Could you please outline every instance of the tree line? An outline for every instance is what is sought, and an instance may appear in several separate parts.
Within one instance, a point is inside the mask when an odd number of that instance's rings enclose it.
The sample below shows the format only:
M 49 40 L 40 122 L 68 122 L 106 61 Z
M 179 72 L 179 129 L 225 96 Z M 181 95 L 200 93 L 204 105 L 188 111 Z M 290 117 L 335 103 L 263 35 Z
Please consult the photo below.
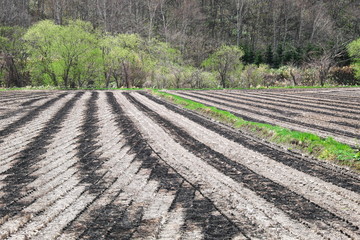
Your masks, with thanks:
M 330 81 L 340 84 L 358 84 L 356 58 L 356 48 L 351 45 L 360 35 L 360 2 L 355 0 L 330 1 L 319 1 L 303 0 L 298 1 L 284 0 L 263 1 L 259 0 L 226 0 L 222 1 L 206 0 L 105 0 L 101 1 L 89 0 L 0 0 L 2 8 L 0 10 L 0 83 L 4 86 L 51 85 L 70 87 L 99 86 L 108 86 L 201 87 L 242 87 L 262 85 L 282 85 L 286 84 L 301 85 L 324 84 Z M 229 58 L 229 65 L 225 64 Z

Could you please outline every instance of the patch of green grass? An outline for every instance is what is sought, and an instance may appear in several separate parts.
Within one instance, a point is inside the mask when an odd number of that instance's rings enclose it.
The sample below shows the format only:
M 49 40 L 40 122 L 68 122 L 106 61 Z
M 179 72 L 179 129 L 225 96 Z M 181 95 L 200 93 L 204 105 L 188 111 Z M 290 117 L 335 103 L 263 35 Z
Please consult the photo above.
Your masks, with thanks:
M 254 135 L 260 138 L 266 139 L 267 141 L 287 147 L 289 149 L 295 149 L 311 156 L 321 159 L 335 162 L 341 165 L 345 165 L 357 170 L 360 171 L 360 151 L 354 149 L 348 145 L 336 141 L 332 138 L 322 138 L 314 134 L 310 133 L 295 131 L 278 126 L 274 126 L 269 124 L 260 123 L 247 121 L 229 112 L 217 109 L 216 107 L 210 107 L 200 103 L 180 97 L 176 95 L 156 90 L 152 90 L 152 94 L 159 96 L 168 100 L 187 109 L 201 113 L 213 119 Z

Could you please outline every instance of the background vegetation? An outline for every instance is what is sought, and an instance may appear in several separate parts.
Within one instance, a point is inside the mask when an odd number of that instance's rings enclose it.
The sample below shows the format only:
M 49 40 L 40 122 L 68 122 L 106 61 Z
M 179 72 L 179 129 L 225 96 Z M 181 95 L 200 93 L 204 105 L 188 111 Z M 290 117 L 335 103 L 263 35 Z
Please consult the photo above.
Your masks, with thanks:
M 77 87 L 121 87 L 198 88 L 275 86 L 303 85 L 307 86 L 332 84 L 337 85 L 360 85 L 360 2 L 352 0 L 335 0 L 323 1 L 301 0 L 297 1 L 287 0 L 262 1 L 258 0 L 226 0 L 222 1 L 202 0 L 81 0 L 0 0 L 0 86 L 5 87 L 40 86 Z

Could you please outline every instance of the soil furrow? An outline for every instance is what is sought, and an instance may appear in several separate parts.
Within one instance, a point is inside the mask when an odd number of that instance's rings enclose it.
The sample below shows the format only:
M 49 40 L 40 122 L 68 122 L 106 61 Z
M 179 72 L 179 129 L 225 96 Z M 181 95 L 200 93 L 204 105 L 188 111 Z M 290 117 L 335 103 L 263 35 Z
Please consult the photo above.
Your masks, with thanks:
M 340 168 L 333 167 L 317 161 L 312 161 L 308 159 L 297 156 L 288 152 L 281 151 L 278 149 L 264 143 L 251 138 L 237 131 L 234 131 L 213 122 L 198 115 L 182 109 L 145 93 L 139 93 L 144 95 L 153 101 L 162 105 L 163 105 L 172 111 L 177 113 L 195 122 L 204 127 L 213 131 L 226 138 L 242 145 L 245 147 L 286 165 L 315 177 L 319 178 L 325 181 L 357 193 L 360 193 L 360 178 L 356 175 L 347 172 Z
M 312 125 L 318 127 L 323 126 L 334 131 L 337 129 L 336 126 L 331 127 L 331 126 L 326 127 L 326 122 L 323 118 L 339 120 L 346 120 L 343 118 L 348 118 L 348 121 L 359 120 L 359 117 L 353 117 L 341 116 L 337 114 L 331 114 L 321 113 L 318 111 L 311 111 L 307 109 L 297 108 L 299 110 L 304 110 L 301 112 L 289 111 L 285 106 L 281 105 L 277 108 L 269 107 L 268 104 L 254 104 L 247 101 L 237 101 L 238 97 L 234 98 L 230 97 L 221 97 L 216 94 L 192 93 L 187 93 L 186 96 L 198 98 L 204 100 L 206 99 L 215 103 L 220 104 L 220 103 L 228 107 L 233 106 L 233 108 L 246 111 L 252 113 L 260 113 L 258 114 L 289 122 L 290 121 L 296 122 L 302 124 Z M 308 118 L 312 118 L 315 116 L 308 113 L 309 112 L 316 113 L 316 121 L 319 122 L 319 121 L 323 122 L 321 125 L 312 123 L 310 120 L 308 123 Z M 351 135 L 355 131 L 355 136 L 359 136 L 357 129 L 346 129 L 341 131 Z M 299 115 L 305 115 L 304 120 L 298 120 L 297 117 Z M 204 96 L 206 98 L 199 97 L 198 95 Z
M 234 103 L 239 104 L 238 106 L 252 106 L 261 111 L 265 111 L 269 110 L 276 113 L 286 117 L 294 117 L 298 121 L 311 124 L 316 121 L 316 125 L 327 126 L 332 129 L 336 129 L 340 126 L 334 126 L 334 124 L 344 126 L 341 130 L 348 132 L 355 132 L 356 134 L 360 133 L 360 125 L 358 124 L 359 120 L 360 113 L 352 116 L 347 116 L 333 113 L 307 109 L 300 107 L 289 107 L 285 104 L 286 105 L 277 104 L 269 102 L 267 103 L 261 102 L 261 104 L 252 104 L 247 101 L 256 102 L 260 102 L 253 99 L 244 101 L 244 102 L 236 100 L 240 98 L 227 95 L 216 93 L 205 94 L 199 93 L 194 93 L 208 97 L 222 100 L 222 101 Z M 347 124 L 336 124 L 340 121 L 347 121 Z M 269 108 L 268 105 L 273 106 L 278 106 L 278 108 Z M 225 96 L 220 98 L 218 95 Z M 344 112 L 342 111 L 338 110 L 338 112 Z
M 28 184 L 24 184 L 21 189 L 17 189 L 19 197 L 13 199 L 13 202 L 6 202 L 4 209 L 10 208 L 14 210 L 13 217 L 8 218 L 10 215 L 3 219 L 4 223 L 0 230 L 2 234 L 7 235 L 16 231 L 20 228 L 24 227 L 28 221 L 35 217 L 59 197 L 58 195 L 62 193 L 64 198 L 67 191 L 71 189 L 72 183 L 71 179 L 68 179 L 75 173 L 70 171 L 65 172 L 61 175 L 55 171 L 58 169 L 49 169 L 49 173 L 43 171 L 43 167 L 48 167 L 45 162 L 57 161 L 58 158 L 71 162 L 74 154 L 71 155 L 71 149 L 70 152 L 62 152 L 61 156 L 48 155 L 49 151 L 38 157 L 38 161 L 29 169 L 28 176 L 34 180 Z M 79 110 L 78 107 L 82 101 L 77 99 L 83 94 L 79 92 L 79 95 L 75 97 L 66 104 L 72 109 L 70 112 L 60 110 L 57 115 L 60 116 L 71 116 L 66 118 L 64 122 L 63 120 L 60 125 L 55 124 L 56 131 L 50 134 L 55 136 L 51 139 L 56 142 L 59 135 L 63 134 L 64 125 L 70 127 L 67 124 L 77 120 Z M 57 143 L 58 147 L 62 148 L 61 138 Z M 35 173 L 40 170 L 45 174 L 40 176 Z M 53 194 L 46 195 L 47 193 L 53 191 Z M 76 101 L 75 106 L 71 106 L 74 102 Z M 73 133 L 76 138 L 75 130 Z M 65 104 L 63 110 L 67 107 Z M 55 172 L 56 174 L 51 174 L 51 172 Z M 60 185 L 65 182 L 64 186 Z M 51 121 L 55 123 L 57 121 Z M 58 129 L 62 129 L 59 132 Z
M 18 106 L 16 110 L 10 110 L 1 114 L 0 119 L 2 122 L 0 125 L 1 129 L 2 128 L 8 123 L 10 123 L 14 121 L 19 119 L 22 116 L 20 115 L 24 115 L 31 110 L 35 108 L 36 107 L 30 106 L 26 106 L 28 107 L 21 107 L 20 110 Z M 7 119 L 7 121 L 4 121 L 4 119 Z
M 360 103 L 360 99 L 356 97 L 349 97 L 330 94 L 328 93 L 320 92 L 318 93 L 305 93 L 304 95 L 306 96 L 318 98 L 330 99 L 336 101 L 344 102 L 345 104 L 352 105 L 359 107 L 360 106 L 359 101 Z
M 235 162 L 221 154 L 213 150 L 195 139 L 185 131 L 178 128 L 172 123 L 147 107 L 130 95 L 125 93 L 126 97 L 136 106 L 143 111 L 161 126 L 172 134 L 172 135 L 182 146 L 214 167 L 224 174 L 239 182 L 243 183 L 247 187 L 291 216 L 292 218 L 307 222 L 314 226 L 319 219 L 324 223 L 329 224 L 328 229 L 330 232 L 331 228 L 340 226 L 338 230 L 350 233 L 354 232 L 353 236 L 358 235 L 359 228 L 341 218 L 313 203 L 303 197 L 276 183 L 267 178 L 257 174 L 245 166 Z
M 303 232 L 307 232 L 307 239 L 317 239 L 320 237 L 314 231 L 294 220 L 273 205 L 257 195 L 242 184 L 221 173 L 204 160 L 197 157 L 185 149 L 158 125 L 130 104 L 124 96 L 118 96 L 120 102 L 127 106 L 126 110 L 131 117 L 136 121 L 142 132 L 149 140 L 151 145 L 161 157 L 168 164 L 182 175 L 215 204 L 216 208 L 239 227 L 244 235 L 252 239 L 302 239 Z
M 40 157 L 38 162 L 33 165 L 32 169 L 27 174 L 37 176 L 35 180 L 29 184 L 24 187 L 21 193 L 22 196 L 27 196 L 28 191 L 32 191 L 33 188 L 38 190 L 39 186 L 43 186 L 50 182 L 60 174 L 63 170 L 67 169 L 75 163 L 64 157 L 68 155 L 70 159 L 75 157 L 75 146 L 76 142 L 74 140 L 67 137 L 62 137 L 58 139 L 54 137 L 54 144 L 51 144 L 44 155 Z M 74 135 L 68 135 L 74 138 L 78 135 L 76 129 L 70 132 Z M 71 126 L 67 125 L 67 127 L 71 129 Z M 63 144 L 64 140 L 67 143 Z M 52 185 L 58 183 L 53 183 Z
M 0 134 L 1 140 L 0 138 L 0 143 L 2 143 L 4 138 L 9 135 L 15 132 L 20 128 L 37 117 L 40 113 L 50 107 L 56 102 L 67 95 L 68 94 L 64 93 L 52 99 L 51 99 L 42 105 L 31 111 L 20 119 L 10 124 L 6 127 L 4 129 L 0 130 Z
M 12 167 L 6 171 L 7 177 L 2 181 L 7 184 L 4 188 L 5 194 L 0 200 L 1 203 L 5 203 L 8 205 L 0 211 L 0 216 L 3 217 L 7 215 L 13 216 L 27 205 L 19 204 L 9 205 L 21 196 L 21 192 L 24 186 L 36 179 L 36 177 L 28 174 L 32 169 L 32 165 L 38 161 L 40 156 L 46 152 L 46 148 L 54 136 L 59 130 L 61 124 L 78 99 L 84 94 L 80 91 L 60 109 L 47 123 L 43 130 L 29 143 L 25 149 L 20 152 L 18 157 Z
M 66 171 L 67 175 L 63 174 L 62 178 L 69 178 L 65 182 L 60 179 L 55 180 L 53 184 L 64 182 L 61 184 L 64 186 L 59 185 L 58 189 L 51 190 L 56 194 L 50 194 L 50 196 L 53 196 L 52 199 L 45 197 L 43 200 L 39 201 L 32 205 L 32 209 L 36 209 L 42 214 L 38 216 L 39 225 L 38 223 L 37 226 L 38 229 L 31 230 L 37 232 L 41 229 L 39 227 L 45 226 L 51 222 L 56 221 L 60 218 L 67 217 L 69 216 L 63 216 L 62 211 L 65 211 L 66 207 L 72 208 L 71 203 L 65 206 L 62 202 L 63 195 L 66 196 L 70 194 L 65 191 L 80 191 L 80 195 L 88 195 L 89 189 L 88 185 L 81 183 L 81 179 L 76 178 L 80 170 L 76 171 L 75 172 L 75 168 L 71 168 Z M 113 178 L 109 178 L 108 173 L 102 177 L 109 179 L 108 184 L 112 184 Z M 56 203 L 51 206 L 47 206 L 52 202 Z M 123 151 L 124 155 L 128 150 L 124 149 Z M 119 170 L 119 168 L 114 167 L 114 171 Z M 56 205 L 62 206 L 62 208 L 56 207 Z M 94 196 L 94 199 L 101 195 L 100 195 Z M 111 168 L 115 166 L 110 165 L 109 168 Z M 31 225 L 26 227 L 31 229 Z M 90 206 L 88 204 L 85 209 L 86 209 Z M 121 153 L 120 155 L 116 155 L 121 158 Z M 54 209 L 52 214 L 51 209 Z M 75 163 L 73 167 L 77 166 Z M 33 222 L 37 220 L 32 220 Z M 82 211 L 82 209 L 78 209 Z
M 357 209 L 360 204 L 359 195 L 355 193 L 333 185 L 298 171 L 278 162 L 246 148 L 218 134 L 211 131 L 182 116 L 171 111 L 164 106 L 158 104 L 139 94 L 131 94 L 137 99 L 151 109 L 176 124 L 180 128 L 184 129 L 199 141 L 204 143 L 208 146 L 229 158 L 245 165 L 255 172 L 276 182 L 307 198 L 313 202 L 345 219 L 351 220 L 350 222 L 355 223 L 360 226 L 360 213 Z
M 40 213 L 31 223 L 27 225 L 25 229 L 30 229 L 26 235 L 37 233 L 41 228 L 47 224 L 52 221 L 56 221 L 64 216 L 55 216 L 60 214 L 66 207 L 73 208 L 69 204 L 65 206 L 62 202 L 64 197 L 66 198 L 70 191 L 79 191 L 79 188 L 84 190 L 79 192 L 83 195 L 88 193 L 88 187 L 84 186 L 77 177 L 79 170 L 75 171 L 76 168 L 69 168 L 57 178 L 40 188 L 38 190 L 36 193 L 32 194 L 36 199 L 40 192 L 49 191 L 53 191 L 53 193 L 49 192 L 49 194 L 37 199 L 35 203 L 28 207 L 27 212 L 35 212 Z M 113 170 L 116 175 L 118 168 L 114 167 L 114 163 L 107 165 L 108 168 Z M 122 158 L 122 154 L 126 154 L 128 151 L 128 149 L 122 149 L 117 157 Z M 37 229 L 31 229 L 34 225 L 33 222 L 38 220 Z M 21 232 L 13 236 L 21 235 L 25 231 L 23 227 Z M 106 176 L 105 173 L 103 178 L 108 179 L 109 171 L 108 171 Z M 113 162 L 118 162 L 117 159 L 111 156 L 110 158 L 114 159 Z M 71 166 L 71 167 L 75 167 L 76 163 Z M 55 207 L 58 205 L 62 207 L 62 208 Z M 22 225 L 23 224 L 28 221 L 23 221 Z M 86 210 L 87 208 L 90 206 L 86 206 Z M 106 162 L 109 163 L 110 161 Z M 56 202 L 53 204 L 51 203 Z
M 231 91 L 226 93 L 235 96 L 240 96 L 255 97 L 259 99 L 262 99 L 266 101 L 271 101 L 280 102 L 291 105 L 298 105 L 298 102 L 301 101 L 301 105 L 313 108 L 326 109 L 332 111 L 342 111 L 347 113 L 356 114 L 360 114 L 360 108 L 343 104 L 343 105 L 332 102 L 327 102 L 326 99 L 319 99 L 309 100 L 309 98 L 303 98 L 299 96 L 281 94 L 261 93 L 251 92 L 253 93 L 243 94 Z
M 81 194 L 81 198 L 88 194 L 92 190 L 94 189 L 94 185 L 98 184 L 105 178 L 110 181 L 105 181 L 102 186 L 104 186 L 112 181 L 112 179 L 108 179 L 107 176 L 109 171 L 104 172 L 100 169 L 95 169 L 91 172 L 89 172 L 89 176 L 100 174 L 102 174 L 101 180 L 97 180 L 91 185 L 84 183 L 84 178 L 78 180 L 76 179 L 70 180 L 75 176 L 82 170 L 74 171 L 74 167 L 80 164 L 75 162 L 67 170 L 63 170 L 65 174 L 61 173 L 50 185 L 51 186 L 55 185 L 59 183 L 64 182 L 66 187 L 59 185 L 58 189 L 54 189 L 54 193 L 49 195 L 54 197 L 50 198 L 42 197 L 42 201 L 38 201 L 31 206 L 39 211 L 36 212 L 41 212 L 31 223 L 27 225 L 24 229 L 14 236 L 21 236 L 25 232 L 30 229 L 30 232 L 36 233 L 43 227 L 47 225 L 51 225 L 53 224 L 48 222 L 57 221 L 62 218 L 57 216 L 63 211 L 67 211 L 66 208 L 72 209 L 72 204 L 76 204 L 77 199 Z M 64 204 L 61 196 L 64 194 L 71 194 L 65 191 L 75 192 L 79 192 L 72 201 L 66 203 L 68 204 Z M 92 98 L 90 98 L 87 102 L 88 105 L 95 104 L 93 100 L 97 98 L 97 94 L 92 94 Z M 88 106 L 87 113 L 88 117 L 94 115 L 93 109 Z M 83 168 L 91 169 L 91 162 L 82 165 Z M 110 149 L 107 149 L 114 146 L 112 145 L 108 146 L 102 146 L 102 150 L 106 151 Z M 113 168 L 114 163 L 107 166 L 107 170 Z M 37 222 L 37 229 L 32 229 L 34 226 L 34 222 Z M 113 140 L 105 142 L 107 144 L 113 144 Z M 87 125 L 88 122 L 85 122 L 83 127 Z M 50 202 L 54 202 L 54 204 L 50 206 Z M 41 232 L 45 232 L 48 230 L 45 229 Z M 60 176 L 63 180 L 59 179 Z M 117 144 L 119 141 L 117 139 Z M 102 154 L 99 159 L 101 159 Z M 73 157 L 76 159 L 76 156 Z M 64 179 L 68 178 L 68 180 Z
M 11 103 L 26 102 L 28 99 L 40 97 L 47 97 L 55 94 L 52 92 L 39 92 L 35 93 L 31 91 L 27 93 L 21 93 L 10 96 L 3 93 L 1 95 L 0 99 L 0 103 Z
M 274 125 L 277 124 L 287 126 L 282 123 L 290 124 L 288 128 L 301 131 L 308 130 L 317 134 L 325 136 L 329 137 L 343 136 L 351 139 L 338 139 L 343 142 L 346 141 L 353 145 L 357 144 L 355 139 L 360 139 L 360 135 L 355 133 L 321 126 L 313 124 L 301 122 L 291 118 L 283 117 L 268 113 L 264 112 L 260 112 L 255 110 L 234 105 L 230 103 L 221 102 L 210 99 L 192 95 L 184 93 L 176 93 L 177 95 L 186 97 L 193 100 L 198 101 L 206 105 L 211 106 L 215 106 L 220 109 L 230 112 L 237 116 L 249 121 L 266 123 Z M 247 116 L 246 113 L 250 113 L 250 115 L 254 115 L 251 117 Z M 262 120 L 262 118 L 266 118 L 268 120 Z M 319 129 L 323 133 L 320 134 Z M 242 113 L 238 112 L 242 110 Z M 212 103 L 211 105 L 208 103 Z M 297 126 L 298 128 L 294 127 Z
M 65 92 L 29 92 L 4 92 L 0 97 L 0 102 L 7 105 L 0 109 L 0 153 L 0 239 L 218 239 L 356 239 L 360 237 L 360 213 L 359 209 L 360 179 L 358 175 L 340 167 L 306 158 L 250 136 L 159 99 L 145 92 L 95 91 Z M 230 104 L 231 100 L 249 102 L 253 99 L 274 110 L 264 110 L 266 114 L 281 116 L 318 108 L 306 94 L 327 93 L 333 96 L 325 101 L 335 104 L 322 111 L 351 116 L 357 111 L 350 108 L 341 113 L 335 98 L 357 97 L 359 93 L 339 89 L 323 90 L 291 90 L 279 90 L 243 91 L 242 100 L 228 94 L 220 94 L 222 98 L 228 98 L 221 107 L 228 109 L 224 104 Z M 300 109 L 289 109 L 294 103 L 272 106 L 267 106 L 265 101 L 276 102 L 273 97 L 265 93 L 303 95 L 309 101 Z M 356 128 L 358 124 L 338 117 L 330 116 L 335 125 Z M 210 91 L 196 97 L 213 97 Z M 254 97 L 251 92 L 259 93 L 261 98 Z M 263 121 L 268 121 L 271 117 L 262 116 Z M 290 126 L 299 127 L 291 123 L 284 123 Z M 259 115 L 249 114 L 253 119 Z
M 133 182 L 135 175 L 139 170 L 140 166 L 140 163 L 130 163 L 133 161 L 134 155 L 125 155 L 121 157 L 120 164 L 121 162 L 121 167 L 117 165 L 116 169 L 117 179 L 112 186 L 108 189 L 97 199 L 87 208 L 82 211 L 78 216 L 71 221 L 70 220 L 65 228 L 62 231 L 60 238 L 65 240 L 73 239 L 77 239 L 95 223 L 97 218 L 102 215 L 107 216 L 107 224 L 104 224 L 103 228 L 106 228 L 112 221 L 112 217 L 117 217 L 119 216 L 111 212 L 111 210 L 104 210 L 110 204 L 122 193 L 123 193 L 123 189 Z M 141 189 L 138 184 L 137 186 L 140 191 Z M 100 213 L 99 209 L 103 209 Z M 126 196 L 121 196 L 125 199 Z M 114 157 L 118 157 L 118 155 Z
M 293 96 L 305 97 L 313 99 L 322 100 L 329 102 L 342 103 L 347 104 L 345 105 L 354 104 L 360 106 L 358 99 L 359 99 L 359 93 L 358 95 L 359 88 L 346 89 L 344 88 L 326 88 L 322 89 L 278 89 L 246 90 L 243 92 L 262 92 L 266 94 L 285 94 Z M 340 99 L 334 99 L 331 97 L 342 97 L 344 101 L 343 103 Z
M 108 102 L 112 107 L 113 113 L 117 115 L 118 127 L 124 129 L 124 133 L 129 144 L 133 145 L 135 141 L 141 142 L 144 147 L 143 151 L 145 151 L 143 156 L 138 160 L 142 161 L 142 168 L 152 169 L 150 178 L 159 182 L 159 187 L 157 188 L 157 192 L 170 192 L 178 190 L 183 179 L 182 177 L 175 172 L 171 173 L 169 167 L 164 165 L 155 157 L 151 157 L 152 153 L 152 149 L 147 144 L 134 124 L 124 112 L 116 100 L 112 93 L 108 93 Z M 136 234 L 143 237 L 150 233 L 141 226 L 148 225 L 146 222 L 142 224 L 143 214 L 139 212 L 140 215 L 136 214 L 134 221 L 136 222 L 130 224 L 130 229 L 124 232 L 124 228 L 129 228 L 129 226 L 125 227 L 123 221 L 119 223 L 121 225 L 114 225 L 109 233 L 109 237 L 117 236 L 121 232 L 127 236 L 131 236 L 134 232 L 133 228 L 136 228 Z M 123 216 L 133 216 L 133 214 L 140 210 L 136 208 L 131 210 L 131 214 L 126 214 Z M 160 219 L 157 219 L 157 221 L 153 222 L 152 226 L 159 226 Z M 228 233 L 229 234 L 237 233 L 238 229 L 234 228 L 233 231 Z M 197 222 L 192 220 L 189 222 L 196 222 L 192 224 L 197 224 Z M 141 212 L 145 211 L 147 210 L 142 208 Z M 220 214 L 220 218 L 225 217 Z M 223 221 L 227 222 L 226 217 Z M 207 204 L 212 205 L 209 201 Z M 203 228 L 202 231 L 206 231 Z M 211 236 L 209 232 L 208 236 Z
M 114 177 L 104 175 L 103 176 L 97 177 L 94 179 L 90 179 L 81 177 L 83 182 L 87 186 L 85 191 L 94 196 L 94 201 L 86 205 L 86 209 L 92 206 L 93 202 L 113 185 L 115 175 Z M 88 102 L 87 111 L 87 116 L 83 128 L 93 127 L 97 124 L 98 120 L 95 113 L 96 107 L 93 107 L 98 94 L 93 92 L 92 99 Z M 86 162 L 87 163 L 82 163 L 80 168 L 82 173 L 84 173 L 83 169 L 87 169 L 85 170 L 88 171 L 92 168 L 97 168 L 98 170 L 91 172 L 86 172 L 90 176 L 95 176 L 99 174 L 103 174 L 104 171 L 95 166 L 100 164 L 93 165 L 91 160 Z M 107 165 L 105 169 L 112 169 L 116 175 L 118 172 L 115 170 L 119 168 L 118 167 L 114 169 L 114 164 L 119 166 L 121 166 L 121 162 L 116 162 L 117 158 L 112 158 L 113 164 L 109 164 L 110 160 L 102 164 L 103 166 Z M 51 231 L 48 229 L 43 229 L 39 236 L 45 237 L 49 237 L 54 236 L 49 233 L 54 231 L 58 232 L 60 228 L 56 227 L 55 230 Z M 100 148 L 93 150 L 86 147 L 88 154 L 86 154 L 86 159 L 91 153 L 92 157 L 96 156 L 96 152 L 99 152 Z M 80 139 L 86 138 L 89 142 L 94 141 L 94 135 L 86 135 L 84 130 L 83 135 Z M 53 220 L 62 222 L 62 215 Z M 52 229 L 55 227 L 51 222 L 50 224 Z M 99 132 L 95 131 L 96 137 Z M 107 171 L 107 175 L 112 172 Z M 70 210 L 73 207 L 69 206 Z M 101 155 L 100 157 L 97 159 L 101 159 Z M 75 216 L 76 219 L 79 216 Z M 79 214 L 83 211 L 81 210 Z M 84 155 L 81 156 L 84 157 Z
M 40 97 L 34 98 L 25 102 L 21 103 L 20 107 L 21 105 L 22 107 L 31 105 L 39 101 L 47 98 L 47 96 L 45 97 Z
M 294 104 L 284 101 L 279 101 L 275 99 L 264 98 L 258 95 L 257 96 L 245 95 L 247 96 L 241 95 L 235 95 L 223 93 L 212 92 L 208 92 L 207 94 L 196 92 L 196 94 L 201 94 L 201 95 L 214 97 L 215 96 L 221 96 L 225 98 L 218 98 L 220 99 L 235 100 L 236 103 L 247 105 L 260 107 L 266 109 L 273 110 L 271 111 L 280 110 L 290 110 L 288 116 L 297 116 L 299 112 L 320 114 L 325 116 L 329 116 L 336 117 L 341 119 L 358 120 L 360 119 L 360 112 L 349 111 L 342 109 L 337 109 L 329 108 L 321 106 L 322 107 L 316 106 L 309 106 L 303 103 L 294 103 Z M 278 106 L 275 108 L 267 106 Z M 266 99 L 264 100 L 258 100 L 260 99 Z M 243 101 L 237 101 L 241 99 Z M 329 110 L 327 111 L 321 111 L 323 110 Z M 286 115 L 287 111 L 285 111 Z M 259 104 L 252 104 L 257 103 Z

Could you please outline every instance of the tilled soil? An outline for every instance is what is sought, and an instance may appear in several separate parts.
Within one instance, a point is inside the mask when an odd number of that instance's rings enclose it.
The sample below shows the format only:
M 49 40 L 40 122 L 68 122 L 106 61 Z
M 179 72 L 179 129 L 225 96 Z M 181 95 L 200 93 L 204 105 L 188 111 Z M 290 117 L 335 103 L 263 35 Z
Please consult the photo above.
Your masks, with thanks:
M 311 132 L 323 137 L 332 137 L 339 141 L 355 146 L 359 145 L 360 137 L 360 103 L 359 88 L 352 88 L 348 89 L 294 90 L 258 90 L 238 91 L 234 90 L 224 91 L 172 91 L 174 94 L 231 112 L 236 115 L 250 121 L 273 124 L 300 131 Z
M 6 108 L 0 110 L 0 239 L 360 239 L 360 176 L 344 169 L 302 157 L 282 150 L 156 98 L 144 92 L 97 91 L 65 92 L 13 92 L 0 95 L 0 102 L 6 103 Z

